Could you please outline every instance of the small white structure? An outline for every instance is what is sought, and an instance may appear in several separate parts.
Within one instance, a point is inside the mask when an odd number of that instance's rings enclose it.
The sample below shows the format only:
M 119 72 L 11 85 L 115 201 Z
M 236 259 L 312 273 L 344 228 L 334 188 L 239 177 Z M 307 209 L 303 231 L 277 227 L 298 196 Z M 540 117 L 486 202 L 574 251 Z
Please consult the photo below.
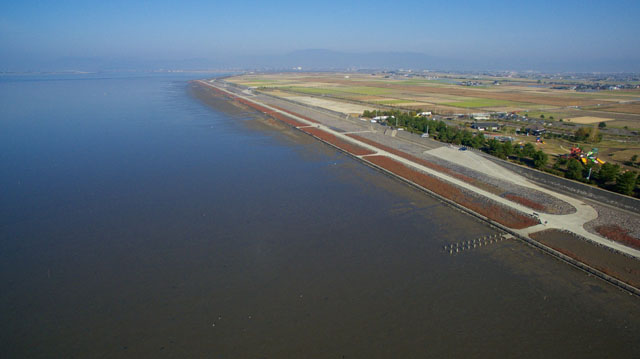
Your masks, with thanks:
M 490 114 L 488 113 L 473 113 L 471 116 L 476 120 L 489 120 L 490 118 Z
M 383 121 L 389 118 L 394 118 L 394 116 L 377 116 L 372 119 L 372 120 L 379 121 Z
M 424 111 L 426 112 L 420 112 L 418 115 L 418 116 L 423 117 L 427 117 L 432 115 L 432 112 L 428 111 Z

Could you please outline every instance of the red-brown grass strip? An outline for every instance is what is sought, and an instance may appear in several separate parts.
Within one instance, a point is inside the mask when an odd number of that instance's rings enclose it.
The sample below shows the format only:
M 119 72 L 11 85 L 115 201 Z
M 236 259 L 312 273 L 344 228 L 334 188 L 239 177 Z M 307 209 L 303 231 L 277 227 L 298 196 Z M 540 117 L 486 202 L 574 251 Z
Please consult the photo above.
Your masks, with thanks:
M 306 126 L 306 124 L 297 121 L 279 113 L 273 111 L 269 111 L 267 114 L 270 116 L 295 127 L 304 126 Z
M 317 121 L 308 117 L 292 111 L 284 109 L 278 106 L 272 105 L 270 105 L 270 106 L 279 110 L 298 117 L 314 123 L 321 123 Z
M 498 204 L 491 200 L 484 198 L 475 198 L 465 193 L 460 189 L 455 186 L 418 171 L 410 168 L 399 162 L 385 156 L 368 156 L 365 160 L 413 182 L 459 204 L 494 221 L 511 228 L 517 229 L 521 229 L 535 225 L 539 223 L 539 221 L 531 217 L 522 214 L 515 210 L 510 209 Z
M 625 268 L 623 273 L 626 272 L 626 275 L 622 275 L 620 271 L 610 267 L 602 263 L 596 263 L 592 258 L 591 260 L 577 254 L 565 248 L 559 247 L 558 245 L 554 245 L 544 240 L 544 235 L 546 231 L 542 231 L 529 234 L 529 237 L 563 254 L 589 266 L 611 277 L 615 278 L 636 288 L 640 288 L 640 279 L 636 280 L 629 278 L 627 275 L 637 273 L 636 269 L 629 268 Z
M 640 239 L 634 237 L 629 234 L 630 230 L 621 227 L 617 225 L 602 225 L 595 228 L 598 233 L 609 239 L 620 243 L 625 245 L 636 249 L 640 249 Z
M 374 153 L 374 152 L 351 143 L 345 141 L 339 138 L 334 135 L 320 129 L 311 127 L 299 128 L 303 131 L 316 137 L 333 145 L 354 155 L 369 155 Z
M 295 126 L 305 126 L 306 124 L 300 122 L 265 107 L 248 100 L 244 99 L 232 94 L 223 91 L 219 89 L 214 87 L 210 87 L 213 91 L 219 94 L 234 100 L 266 114 L 290 125 Z M 301 117 L 306 119 L 310 121 L 317 122 L 307 118 L 294 113 L 289 112 L 293 115 Z M 274 106 L 273 107 L 285 112 L 288 112 L 278 107 Z
M 545 211 L 546 207 L 543 205 L 539 203 L 523 197 L 509 193 L 508 193 L 503 196 L 507 199 L 520 204 L 526 207 L 536 210 L 541 211 Z
M 306 124 L 296 121 L 290 118 L 285 115 L 281 114 L 261 105 L 255 103 L 239 97 L 232 95 L 230 95 L 231 98 L 237 101 L 254 109 L 270 116 L 288 124 L 295 127 L 300 126 L 305 126 Z
M 208 88 L 214 92 L 220 95 L 230 98 L 234 98 L 235 96 L 230 95 L 230 94 L 219 89 L 215 87 L 206 85 L 208 86 L 206 87 Z

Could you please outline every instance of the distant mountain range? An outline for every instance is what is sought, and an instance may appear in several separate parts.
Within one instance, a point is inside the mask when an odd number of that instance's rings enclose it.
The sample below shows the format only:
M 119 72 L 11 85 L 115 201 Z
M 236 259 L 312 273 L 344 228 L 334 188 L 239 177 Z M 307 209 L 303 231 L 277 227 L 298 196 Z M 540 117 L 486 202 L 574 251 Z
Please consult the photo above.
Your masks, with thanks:
M 252 66 L 281 67 L 289 68 L 298 66 L 304 69 L 330 70 L 332 69 L 365 68 L 395 69 L 402 68 L 427 69 L 446 65 L 446 61 L 425 54 L 414 52 L 383 52 L 351 53 L 320 49 L 305 50 L 295 51 L 284 55 L 267 57 L 263 56 L 249 57 L 242 59 L 238 59 L 238 62 L 245 61 L 246 65 Z
M 449 70 L 453 71 L 468 70 L 472 71 L 485 70 L 506 70 L 525 71 L 529 70 L 555 72 L 618 72 L 633 71 L 640 72 L 640 60 L 626 59 L 612 60 L 608 59 L 596 60 L 581 59 L 577 61 L 556 59 L 547 57 L 542 60 L 531 55 L 516 53 L 495 58 L 489 58 L 471 53 L 462 57 L 452 57 L 432 55 L 418 52 L 366 52 L 354 53 L 335 51 L 323 49 L 310 49 L 291 52 L 287 54 L 276 56 L 249 56 L 234 58 L 228 58 L 219 62 L 232 66 L 251 68 L 263 68 L 284 69 L 296 67 L 301 67 L 305 70 L 364 69 L 380 69 Z
M 402 68 L 425 69 L 447 66 L 447 63 L 439 59 L 419 53 L 409 52 L 386 52 L 350 53 L 319 49 L 311 49 L 291 52 L 281 55 L 261 55 L 233 56 L 223 55 L 212 58 L 195 58 L 176 60 L 114 58 L 84 57 L 67 57 L 54 60 L 46 65 L 47 70 L 75 70 L 86 71 L 164 69 L 245 69 L 260 69 L 285 70 L 300 67 L 304 70 L 340 70 L 357 68 L 394 69 Z
M 322 49 L 310 49 L 295 51 L 280 55 L 254 55 L 244 56 L 222 55 L 209 58 L 163 59 L 114 58 L 94 57 L 66 57 L 44 63 L 22 64 L 32 71 L 99 71 L 176 69 L 187 70 L 222 69 L 255 70 L 288 70 L 300 67 L 303 71 L 326 70 L 369 69 L 460 70 L 512 70 L 521 71 L 532 70 L 554 72 L 591 72 L 595 71 L 606 72 L 640 71 L 640 61 L 627 60 L 569 61 L 539 60 L 523 55 L 506 56 L 496 59 L 491 59 L 470 55 L 463 58 L 450 58 L 415 52 L 344 52 Z

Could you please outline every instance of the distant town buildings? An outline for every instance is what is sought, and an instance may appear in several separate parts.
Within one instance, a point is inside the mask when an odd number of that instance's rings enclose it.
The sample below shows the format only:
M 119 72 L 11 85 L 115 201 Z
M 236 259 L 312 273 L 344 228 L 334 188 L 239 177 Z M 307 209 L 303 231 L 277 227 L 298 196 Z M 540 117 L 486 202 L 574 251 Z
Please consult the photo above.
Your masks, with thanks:
M 640 85 L 630 84 L 603 84 L 599 83 L 589 84 L 584 84 L 580 83 L 576 84 L 565 84 L 555 84 L 551 87 L 552 89 L 569 90 L 574 90 L 580 92 L 610 91 L 614 91 L 626 89 L 636 89 L 640 88 Z
M 482 86 L 483 84 L 479 82 L 473 81 L 465 81 L 457 83 L 462 86 Z

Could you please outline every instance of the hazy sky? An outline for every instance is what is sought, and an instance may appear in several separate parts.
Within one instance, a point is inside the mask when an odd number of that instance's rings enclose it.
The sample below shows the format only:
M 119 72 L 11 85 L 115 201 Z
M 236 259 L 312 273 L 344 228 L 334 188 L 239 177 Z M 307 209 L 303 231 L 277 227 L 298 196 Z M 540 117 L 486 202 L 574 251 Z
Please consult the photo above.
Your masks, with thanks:
M 232 1 L 102 1 L 83 0 L 31 1 L 5 0 L 0 5 L 0 70 L 19 70 L 23 67 L 45 66 L 61 58 L 75 57 L 171 60 L 190 58 L 224 58 L 243 55 L 275 55 L 303 49 L 325 49 L 352 52 L 389 51 L 419 52 L 438 57 L 464 59 L 477 59 L 481 63 L 511 59 L 516 63 L 526 58 L 527 63 L 570 63 L 619 64 L 621 70 L 640 70 L 640 0 L 620 1 L 526 1 L 375 1 Z

